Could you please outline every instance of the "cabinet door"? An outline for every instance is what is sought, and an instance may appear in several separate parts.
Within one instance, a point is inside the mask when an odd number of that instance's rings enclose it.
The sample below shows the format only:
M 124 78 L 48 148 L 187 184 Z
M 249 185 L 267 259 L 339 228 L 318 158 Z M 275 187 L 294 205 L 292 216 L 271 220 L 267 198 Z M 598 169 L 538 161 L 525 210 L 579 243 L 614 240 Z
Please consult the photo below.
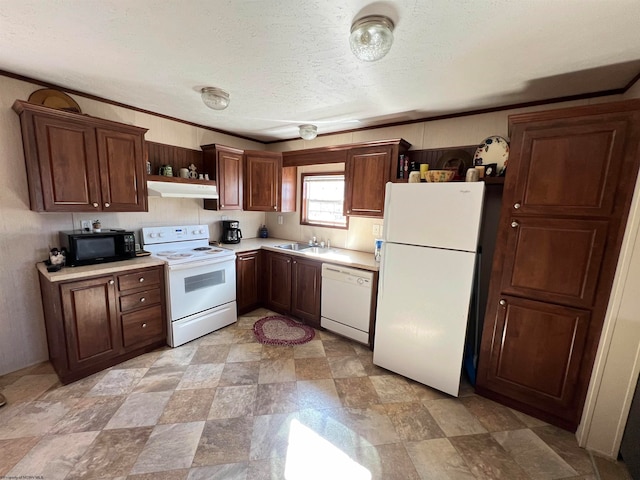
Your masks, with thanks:
M 145 176 L 144 141 L 143 136 L 138 133 L 131 133 L 124 131 L 98 128 L 96 132 L 100 169 L 102 196 L 102 209 L 106 211 L 147 211 L 147 194 Z
M 243 204 L 242 200 L 243 194 L 243 173 L 242 171 L 243 157 L 242 153 L 218 147 L 216 154 L 217 160 L 217 185 L 219 197 L 218 203 L 221 210 L 242 210 Z
M 291 313 L 295 316 L 303 320 L 312 327 L 320 328 L 320 291 L 322 267 L 320 263 L 301 259 L 293 256 L 292 263 L 292 304 Z
M 392 150 L 392 146 L 381 146 L 379 147 L 369 147 L 353 149 L 348 153 L 345 169 L 345 202 L 344 207 L 345 215 L 354 216 L 383 217 L 385 189 L 385 184 L 391 180 L 390 175 Z
M 569 308 L 552 304 L 513 297 L 502 296 L 496 313 L 491 352 L 488 361 L 488 373 L 483 388 L 489 388 L 494 392 L 516 399 L 546 411 L 560 418 L 574 417 L 577 400 L 575 386 L 581 367 L 589 325 L 590 315 L 588 310 Z
M 291 265 L 291 257 L 269 252 L 266 259 L 267 265 L 266 271 L 267 273 L 267 296 L 266 301 L 267 307 L 284 314 L 290 313 L 291 307 L 291 288 L 292 284 Z
M 117 356 L 121 351 L 120 331 L 116 308 L 115 282 L 112 276 L 105 276 L 61 285 L 61 289 L 69 370 L 80 369 Z
M 236 298 L 238 313 L 243 314 L 248 312 L 258 307 L 260 303 L 260 275 L 261 271 L 260 266 L 260 251 L 238 254 L 236 260 L 237 293 Z
M 251 211 L 278 211 L 279 205 L 279 191 L 281 179 L 281 163 L 282 159 L 281 154 L 276 153 L 253 151 L 245 151 L 244 204 L 244 209 Z
M 33 119 L 35 135 L 37 158 L 27 158 L 27 162 L 39 162 L 41 188 L 38 188 L 36 182 L 30 179 L 32 209 L 43 211 L 63 211 L 67 212 L 96 211 L 101 209 L 102 201 L 100 193 L 100 182 L 95 134 L 94 128 L 68 119 L 51 117 L 44 115 L 35 115 Z

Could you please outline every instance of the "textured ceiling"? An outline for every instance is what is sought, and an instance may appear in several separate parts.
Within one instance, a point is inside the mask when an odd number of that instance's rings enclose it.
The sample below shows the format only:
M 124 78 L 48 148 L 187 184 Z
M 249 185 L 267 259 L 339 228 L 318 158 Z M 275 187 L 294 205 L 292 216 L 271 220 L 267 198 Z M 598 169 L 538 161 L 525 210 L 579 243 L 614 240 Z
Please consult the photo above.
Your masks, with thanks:
M 0 0 L 0 69 L 136 107 L 264 141 L 295 138 L 299 123 L 316 123 L 320 134 L 380 124 L 623 88 L 640 72 L 640 0 L 401 0 L 371 3 L 353 0 L 163 0 Z M 396 23 L 395 42 L 389 54 L 379 62 L 367 63 L 357 60 L 350 51 L 348 37 L 352 20 L 369 13 L 387 14 Z M 231 103 L 225 111 L 210 110 L 200 101 L 199 88 L 212 85 L 229 91 Z

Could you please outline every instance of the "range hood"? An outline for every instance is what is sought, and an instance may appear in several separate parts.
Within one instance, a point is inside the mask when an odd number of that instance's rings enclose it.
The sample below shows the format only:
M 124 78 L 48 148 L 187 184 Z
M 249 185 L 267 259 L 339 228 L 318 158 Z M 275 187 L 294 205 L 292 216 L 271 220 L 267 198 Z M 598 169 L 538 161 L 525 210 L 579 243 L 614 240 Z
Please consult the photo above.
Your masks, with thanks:
M 216 185 L 207 184 L 168 182 L 148 180 L 147 185 L 148 195 L 166 198 L 188 198 L 215 199 L 219 198 Z

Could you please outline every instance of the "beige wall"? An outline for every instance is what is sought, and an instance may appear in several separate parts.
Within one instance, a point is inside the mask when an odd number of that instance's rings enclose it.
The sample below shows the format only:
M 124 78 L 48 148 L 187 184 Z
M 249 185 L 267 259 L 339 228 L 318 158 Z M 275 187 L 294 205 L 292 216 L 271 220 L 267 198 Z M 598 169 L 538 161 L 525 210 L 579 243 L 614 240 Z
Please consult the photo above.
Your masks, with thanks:
M 143 226 L 182 224 L 208 224 L 211 238 L 220 238 L 220 213 L 202 210 L 202 200 L 149 198 L 149 213 L 109 213 L 96 215 L 63 213 L 37 213 L 30 210 L 19 119 L 11 107 L 16 99 L 26 100 L 40 86 L 0 76 L 0 169 L 3 173 L 0 177 L 0 273 L 0 375 L 46 360 L 48 356 L 39 287 L 35 264 L 47 258 L 49 248 L 58 245 L 58 231 L 79 228 L 81 220 L 99 218 L 104 226 L 132 229 L 137 232 Z M 201 144 L 218 143 L 243 148 L 261 149 L 263 144 L 251 142 L 100 102 L 74 96 L 84 113 L 99 117 L 148 128 L 147 140 L 198 149 Z M 252 212 L 225 212 L 229 217 L 240 221 L 245 237 L 256 237 L 258 229 L 264 221 L 264 214 Z

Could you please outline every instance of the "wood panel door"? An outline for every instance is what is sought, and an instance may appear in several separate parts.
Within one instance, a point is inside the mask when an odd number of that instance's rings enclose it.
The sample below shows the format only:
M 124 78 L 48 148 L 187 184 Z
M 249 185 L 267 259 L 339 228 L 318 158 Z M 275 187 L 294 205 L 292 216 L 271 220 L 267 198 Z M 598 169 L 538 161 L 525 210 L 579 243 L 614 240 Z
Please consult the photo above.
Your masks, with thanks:
M 511 147 L 481 343 L 476 389 L 479 393 L 569 430 L 575 430 L 580 420 L 612 285 L 640 159 L 640 100 L 510 116 Z
M 284 314 L 290 313 L 291 309 L 292 276 L 291 267 L 291 257 L 271 252 L 268 252 L 266 258 L 266 274 L 267 282 L 266 301 L 267 307 Z
M 382 217 L 384 208 L 385 185 L 390 179 L 391 161 L 393 146 L 376 146 L 374 147 L 357 148 L 349 151 L 345 167 L 345 193 L 344 214 L 351 216 Z
M 243 162 L 243 152 L 233 149 L 228 149 L 224 147 L 217 147 L 216 155 L 217 159 L 217 176 L 216 178 L 219 198 L 218 202 L 220 210 L 242 210 L 243 206 L 243 174 L 242 170 Z
M 96 133 L 100 171 L 102 198 L 102 210 L 107 211 L 147 211 L 147 193 L 145 171 L 144 138 L 138 133 L 130 133 L 125 131 L 97 128 Z
M 488 359 L 489 368 L 483 387 L 497 390 L 524 403 L 535 403 L 537 408 L 543 408 L 560 418 L 571 415 L 577 401 L 575 385 L 580 371 L 587 338 L 590 316 L 589 311 L 504 295 L 500 300 L 494 328 L 494 344 Z
M 241 253 L 237 255 L 236 262 L 237 290 L 237 304 L 238 314 L 244 314 L 258 307 L 261 301 L 260 294 L 261 290 L 261 272 L 260 251 L 252 251 L 254 252 Z
M 278 211 L 279 205 L 279 187 L 281 180 L 281 163 L 282 159 L 281 154 L 277 153 L 254 151 L 245 151 L 244 204 L 244 209 L 251 211 Z
M 102 201 L 95 133 L 94 127 L 82 123 L 44 115 L 35 115 L 33 121 L 37 154 L 35 158 L 27 157 L 27 161 L 39 162 L 38 176 L 30 175 L 30 184 L 32 209 L 43 211 L 85 212 L 101 210 Z M 31 183 L 41 182 L 41 188 Z M 25 145 L 25 152 L 29 147 Z
M 69 370 L 81 369 L 95 363 L 107 360 L 120 354 L 121 346 L 121 333 L 117 315 L 115 285 L 114 277 L 109 275 L 81 281 L 66 283 L 60 286 L 61 290 Z
M 321 263 L 313 261 L 299 259 L 294 257 L 292 263 L 292 284 L 293 284 L 291 313 L 295 316 L 303 320 L 309 325 L 316 328 L 320 327 L 320 302 L 322 267 Z

